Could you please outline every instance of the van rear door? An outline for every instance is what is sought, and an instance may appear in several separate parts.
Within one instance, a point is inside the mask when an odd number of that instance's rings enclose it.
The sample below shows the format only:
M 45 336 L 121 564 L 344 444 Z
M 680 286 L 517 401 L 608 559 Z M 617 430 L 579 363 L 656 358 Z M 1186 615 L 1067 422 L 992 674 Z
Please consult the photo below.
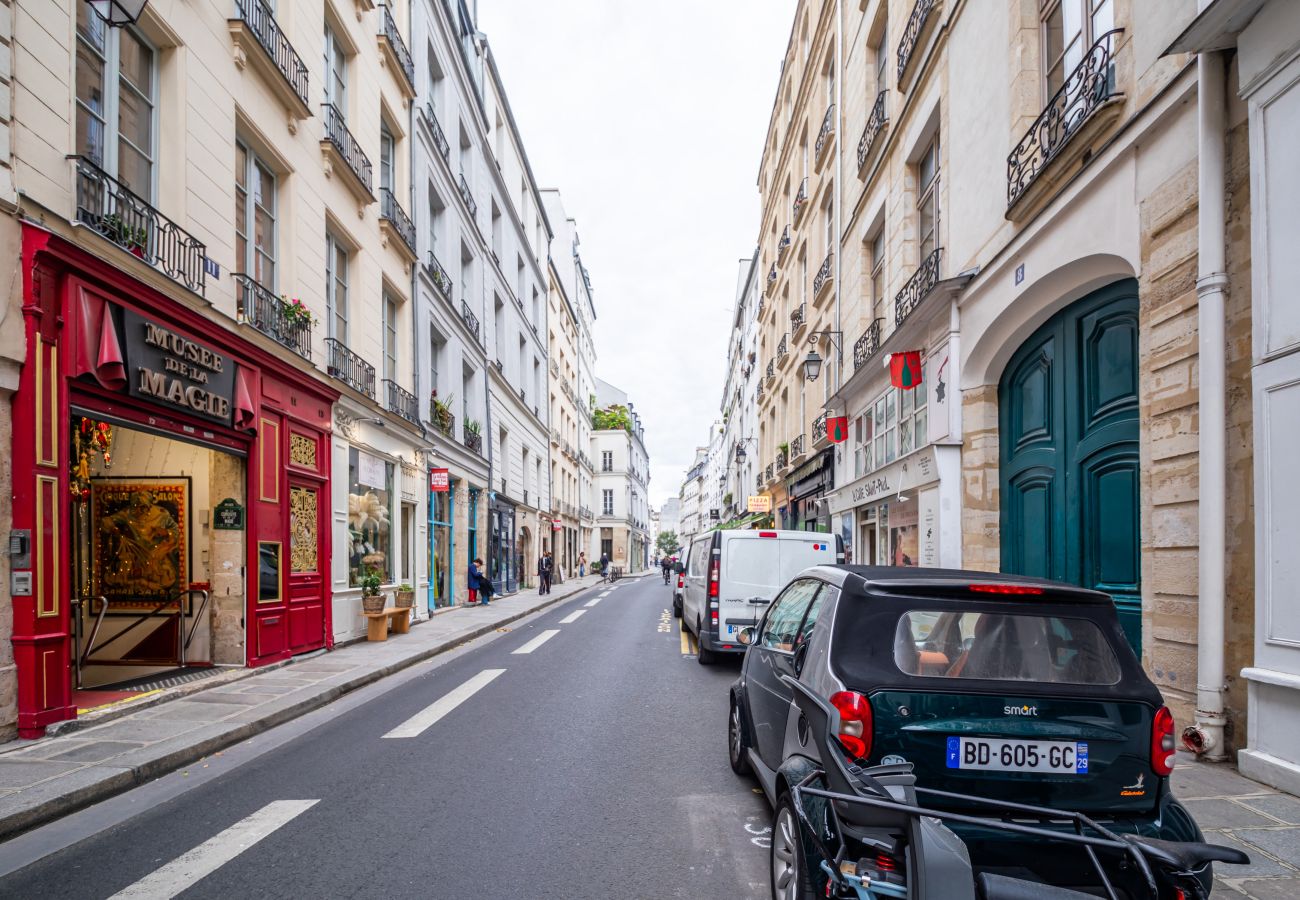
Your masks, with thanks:
M 735 643 L 740 630 L 757 622 L 779 590 L 810 566 L 834 564 L 838 558 L 833 536 L 818 533 L 790 531 L 741 531 L 722 534 L 718 639 L 723 644 Z

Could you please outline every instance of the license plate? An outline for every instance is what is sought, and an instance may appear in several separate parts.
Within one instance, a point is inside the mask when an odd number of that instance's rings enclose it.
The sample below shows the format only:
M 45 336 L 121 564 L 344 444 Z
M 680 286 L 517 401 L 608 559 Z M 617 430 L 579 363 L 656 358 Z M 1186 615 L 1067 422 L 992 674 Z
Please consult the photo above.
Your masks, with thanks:
M 951 769 L 1057 773 L 1087 775 L 1089 770 L 1088 744 L 1084 742 L 1070 742 L 960 737 L 947 737 L 946 766 Z

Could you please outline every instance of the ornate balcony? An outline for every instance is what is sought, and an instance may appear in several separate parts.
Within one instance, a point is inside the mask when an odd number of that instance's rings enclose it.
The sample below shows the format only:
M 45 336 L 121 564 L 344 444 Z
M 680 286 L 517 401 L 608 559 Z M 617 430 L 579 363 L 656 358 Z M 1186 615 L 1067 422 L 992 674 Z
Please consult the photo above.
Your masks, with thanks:
M 477 205 L 469 184 L 462 171 L 458 177 L 458 189 L 461 197 L 469 213 L 471 219 L 476 219 Z
M 767 365 L 765 374 L 766 380 L 769 385 L 775 380 L 775 361 L 770 361 Z
M 903 323 L 929 294 L 939 280 L 939 265 L 943 248 L 936 248 L 922 262 L 919 268 L 896 296 L 895 305 L 895 317 L 896 327 Z
M 452 295 L 453 283 L 449 276 L 432 251 L 428 251 L 424 268 L 436 287 L 442 294 L 446 300 L 450 303 Z
M 395 21 L 387 4 L 381 4 L 381 30 L 379 35 L 380 45 L 384 61 L 395 72 L 403 91 L 410 98 L 414 98 L 416 93 L 415 80 L 415 67 L 411 56 L 399 32 Z
M 239 320 L 250 325 L 277 342 L 291 349 L 307 360 L 311 361 L 311 320 L 285 314 L 285 301 L 261 285 L 250 276 L 240 273 L 233 273 L 231 277 L 235 281 L 237 293 L 237 308 Z
M 808 179 L 806 176 L 801 182 L 792 205 L 793 217 L 793 224 L 797 227 L 807 203 L 808 197 Z
M 765 484 L 772 484 L 775 480 L 775 464 L 769 463 L 766 467 L 764 474 L 765 476 Z
M 437 405 L 431 397 L 429 416 L 429 422 L 436 430 L 450 439 L 455 439 L 455 415 L 448 410 Z
M 812 444 L 814 448 L 824 445 L 828 442 L 827 427 L 827 413 L 825 411 L 815 419 L 812 425 Z
M 591 509 L 583 505 L 580 509 L 581 519 L 589 521 L 595 519 L 594 513 Z
M 800 302 L 790 314 L 790 331 L 791 337 L 799 334 L 806 324 L 806 304 Z
M 385 404 L 386 409 L 414 424 L 419 425 L 418 402 L 414 394 L 406 390 L 394 381 L 390 379 L 383 379 L 382 383 L 384 388 Z
M 74 157 L 76 165 L 76 220 L 195 293 L 204 295 L 206 279 L 206 246 L 86 157 Z
M 833 250 L 827 253 L 813 281 L 813 299 L 815 303 L 822 299 L 824 291 L 834 283 L 833 256 Z
M 450 146 L 443 129 L 435 113 L 432 103 L 426 101 L 423 114 L 431 134 L 435 147 L 446 162 L 450 163 Z
M 465 428 L 463 431 L 463 444 L 470 451 L 482 456 L 482 438 L 480 432 Z
M 1123 30 L 1113 30 L 1101 36 L 1088 51 L 1079 65 L 1072 70 L 1008 158 L 1008 208 L 1013 207 L 1046 168 L 1057 158 L 1076 135 L 1094 118 L 1097 111 L 1123 96 L 1115 91 L 1114 45 Z M 1080 152 L 1088 148 L 1081 145 Z
M 381 210 L 381 228 L 392 232 L 392 236 L 396 238 L 399 247 L 409 259 L 413 263 L 418 257 L 416 242 L 416 230 L 413 222 L 402 208 L 392 191 L 386 188 L 380 188 Z
M 327 352 L 327 373 L 357 391 L 373 399 L 375 395 L 375 368 L 350 350 L 339 340 L 328 337 L 325 341 Z
M 783 363 L 785 359 L 789 356 L 788 341 L 788 334 L 783 334 L 776 348 L 777 358 L 777 364 Z
M 806 454 L 806 438 L 805 434 L 801 433 L 790 442 L 789 458 L 791 463 L 796 463 L 802 459 Z
M 834 135 L 835 127 L 835 104 L 831 102 L 826 111 L 814 146 L 814 165 L 820 166 L 824 150 L 830 145 L 830 138 Z
M 881 343 L 883 318 L 877 318 L 872 323 L 855 343 L 853 349 L 853 359 L 855 372 L 863 366 L 879 349 Z
M 773 264 L 767 276 L 765 287 L 765 294 L 770 296 L 771 293 L 777 281 L 777 272 L 776 265 Z M 759 314 L 761 315 L 761 310 Z
M 900 40 L 897 52 L 897 74 L 898 84 L 902 84 L 904 75 L 917 47 L 931 13 L 937 0 L 918 0 L 913 8 Z
M 755 474 L 755 488 L 756 492 L 761 492 L 764 488 L 766 483 L 764 479 L 764 473 L 760 471 Z
M 347 127 L 342 113 L 332 103 L 324 103 L 322 107 L 325 135 L 322 145 L 328 156 L 333 156 L 340 162 L 352 189 L 358 200 L 365 202 L 373 202 L 372 183 L 372 165 Z
M 462 299 L 461 304 L 461 318 L 467 329 L 472 332 L 477 342 L 481 345 L 483 344 L 483 337 L 480 332 L 479 321 L 470 308 L 466 301 Z
M 776 456 L 775 465 L 777 473 L 781 472 L 789 466 L 789 452 L 788 447 L 785 449 L 778 449 Z
M 878 140 L 885 130 L 888 124 L 888 118 L 886 112 L 886 102 L 887 90 L 881 90 L 878 95 L 873 106 L 857 148 L 857 162 L 859 175 L 863 176 L 867 164 L 873 157 L 872 151 L 877 146 Z
M 777 246 L 777 263 L 782 262 L 792 242 L 789 224 L 784 229 Z
M 281 30 L 270 7 L 262 0 L 235 0 L 236 17 L 227 22 L 236 50 L 235 63 L 240 69 L 249 64 L 262 75 L 273 92 L 295 119 L 300 120 L 310 117 L 308 69 Z

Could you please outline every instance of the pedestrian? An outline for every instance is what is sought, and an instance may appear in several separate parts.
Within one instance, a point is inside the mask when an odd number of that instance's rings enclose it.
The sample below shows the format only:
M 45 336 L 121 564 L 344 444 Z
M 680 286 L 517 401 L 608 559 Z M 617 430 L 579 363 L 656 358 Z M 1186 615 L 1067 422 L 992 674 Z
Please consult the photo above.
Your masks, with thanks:
M 578 564 L 580 577 L 585 577 L 586 561 L 585 552 L 580 552 Z
M 475 559 L 470 562 L 468 569 L 467 581 L 468 589 L 468 605 L 477 605 L 480 583 L 482 575 L 480 565 L 482 561 L 479 559 Z
M 607 553 L 602 552 L 600 560 L 600 564 L 603 582 L 608 582 L 610 571 L 610 560 Z
M 553 564 L 550 558 L 550 552 L 546 550 L 537 562 L 537 573 L 539 580 L 539 594 L 548 594 L 550 590 L 551 579 L 553 568 Z
M 489 605 L 494 589 L 491 578 L 484 574 L 479 577 L 479 584 L 480 606 L 485 606 Z M 484 562 L 480 559 L 476 559 L 475 562 L 480 568 Z

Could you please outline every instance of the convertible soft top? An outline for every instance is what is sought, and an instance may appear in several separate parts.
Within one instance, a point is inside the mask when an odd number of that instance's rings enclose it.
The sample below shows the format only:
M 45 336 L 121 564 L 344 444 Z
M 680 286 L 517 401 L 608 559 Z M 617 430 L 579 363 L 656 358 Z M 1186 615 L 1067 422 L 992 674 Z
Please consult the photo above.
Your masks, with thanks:
M 852 585 L 856 590 L 876 595 L 982 600 L 993 600 L 1002 597 L 1040 598 L 1045 601 L 1108 605 L 1114 601 L 1108 594 L 1074 585 L 1037 577 L 969 570 L 886 566 L 842 565 L 817 567 L 827 573 L 833 572 L 840 575 L 834 580 L 842 585 L 856 577 L 861 582 Z

